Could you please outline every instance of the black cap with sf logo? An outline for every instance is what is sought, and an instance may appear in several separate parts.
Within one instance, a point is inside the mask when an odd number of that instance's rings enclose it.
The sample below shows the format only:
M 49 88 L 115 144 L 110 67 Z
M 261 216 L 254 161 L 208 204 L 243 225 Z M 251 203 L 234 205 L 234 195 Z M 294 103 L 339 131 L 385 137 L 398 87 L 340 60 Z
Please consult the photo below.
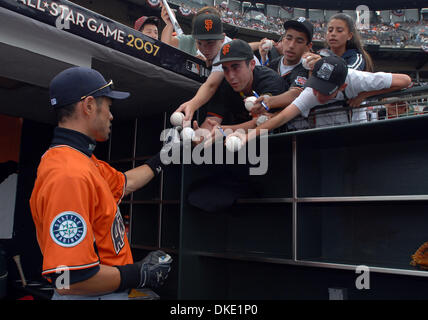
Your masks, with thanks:
M 317 61 L 313 69 L 311 77 L 305 82 L 305 87 L 309 87 L 314 89 L 320 92 L 325 95 L 330 95 L 344 84 L 348 73 L 348 69 L 346 63 L 343 58 L 336 55 L 332 55 L 323 58 Z
M 234 40 L 224 44 L 220 52 L 220 60 L 213 64 L 215 66 L 229 61 L 250 60 L 254 58 L 253 52 L 249 44 L 245 41 L 238 39 Z
M 193 26 L 192 35 L 195 39 L 200 40 L 223 40 L 224 36 L 222 23 L 220 17 L 214 14 L 208 13 L 203 13 L 197 16 L 193 22 Z

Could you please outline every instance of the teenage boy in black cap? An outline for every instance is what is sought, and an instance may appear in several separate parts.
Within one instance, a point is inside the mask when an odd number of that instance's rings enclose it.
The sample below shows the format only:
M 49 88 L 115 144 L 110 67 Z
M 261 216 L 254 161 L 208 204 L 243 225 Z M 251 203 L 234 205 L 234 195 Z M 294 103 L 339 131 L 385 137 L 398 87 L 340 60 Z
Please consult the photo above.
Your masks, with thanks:
M 233 40 L 226 36 L 223 30 L 223 26 L 221 21 L 220 14 L 217 14 L 210 9 L 207 13 L 202 12 L 194 18 L 192 25 L 192 35 L 196 42 L 198 53 L 201 53 L 206 59 L 206 64 L 211 70 L 210 75 L 192 99 L 180 105 L 176 112 L 184 112 L 185 116 L 184 121 L 190 121 L 193 117 L 194 112 L 211 99 L 217 90 L 224 77 L 223 70 L 219 64 L 217 63 L 220 58 L 220 50 L 223 45 Z M 253 56 L 257 64 L 260 65 L 258 59 L 254 56 Z
M 143 16 L 141 17 L 135 21 L 134 28 L 135 30 L 139 31 L 144 34 L 157 40 L 159 39 L 159 31 L 158 33 L 159 20 L 157 17 L 153 16 Z
M 167 44 L 177 48 L 194 56 L 204 59 L 200 54 L 196 45 L 196 40 L 192 34 L 185 34 L 175 35 L 174 27 L 165 6 L 161 3 L 162 10 L 161 11 L 161 16 L 166 25 L 162 31 L 161 41 Z M 216 15 L 220 18 L 221 17 L 219 11 L 215 7 L 207 6 L 198 10 L 192 19 L 192 29 L 193 29 L 195 21 L 200 15 L 205 14 L 212 14 Z
M 285 33 L 282 38 L 282 47 L 283 51 L 281 56 L 269 62 L 267 66 L 278 72 L 286 83 L 287 92 L 280 95 L 267 98 L 262 98 L 258 101 L 263 101 L 269 108 L 274 109 L 282 108 L 292 102 L 303 91 L 305 83 L 309 76 L 309 72 L 302 64 L 302 57 L 312 49 L 313 26 L 306 18 L 300 17 L 299 19 L 286 21 L 284 24 Z M 287 124 L 287 130 L 292 130 L 308 128 L 307 119 L 299 119 L 298 121 L 294 121 Z M 264 109 L 259 102 L 254 110 L 254 113 L 264 112 Z
M 215 14 L 206 13 L 200 15 L 196 17 L 193 23 L 192 35 L 195 40 L 197 48 L 201 54 L 205 57 L 207 66 L 212 68 L 212 71 L 218 69 L 220 68 L 215 68 L 213 64 L 218 60 L 219 56 L 219 51 L 223 44 L 233 40 L 227 37 L 223 31 L 223 26 L 220 17 Z
M 299 75 L 307 79 L 308 77 L 308 70 L 302 66 L 302 58 L 305 53 L 310 52 L 312 47 L 313 27 L 309 21 L 303 17 L 301 17 L 296 20 L 290 20 L 285 22 L 284 25 L 285 33 L 282 38 L 283 46 L 282 56 L 275 59 L 269 62 L 268 66 L 278 72 L 286 82 L 289 88 L 296 86 L 300 88 L 304 88 L 304 82 L 298 81 L 294 81 Z
M 250 96 L 254 96 L 254 92 L 261 96 L 264 95 L 278 95 L 286 90 L 284 82 L 278 74 L 271 69 L 264 66 L 256 66 L 252 50 L 249 44 L 242 40 L 237 39 L 223 45 L 220 54 L 220 60 L 214 64 L 222 66 L 225 78 L 214 96 L 207 105 L 207 117 L 201 126 L 201 128 L 207 129 L 213 132 L 217 125 L 225 124 L 223 129 L 230 129 L 235 130 L 239 128 L 246 129 L 254 128 L 256 126 L 257 118 L 251 116 L 245 106 L 244 99 Z M 194 121 L 194 129 L 198 128 L 196 121 Z
M 408 87 L 411 83 L 411 78 L 405 74 L 397 74 L 380 72 L 374 73 L 359 71 L 347 68 L 346 62 L 341 58 L 335 55 L 321 58 L 315 65 L 312 74 L 306 83 L 303 92 L 289 105 L 277 115 L 264 123 L 248 134 L 233 133 L 241 139 L 242 144 L 260 134 L 260 129 L 272 130 L 281 126 L 300 115 L 307 117 L 311 109 L 316 106 L 326 104 L 334 101 L 347 100 L 350 105 L 355 106 L 359 106 L 361 102 L 371 96 L 402 89 Z M 330 117 L 317 120 L 317 126 L 348 123 L 347 112 L 341 111 Z M 352 121 L 364 121 L 364 119 L 357 119 L 362 113 L 355 113 L 355 117 Z
M 215 139 L 223 137 L 222 132 L 228 134 L 231 130 L 255 128 L 257 119 L 251 116 L 245 106 L 244 101 L 245 97 L 254 96 L 254 92 L 261 95 L 266 94 L 279 94 L 285 90 L 284 83 L 279 75 L 273 70 L 263 66 L 256 66 L 252 49 L 247 42 L 238 39 L 224 44 L 220 52 L 220 59 L 214 64 L 222 66 L 225 78 L 213 97 L 206 105 L 207 116 L 201 126 L 203 130 L 199 129 L 197 121 L 192 122 L 196 134 L 194 143 L 204 143 L 204 147 L 215 141 Z M 187 197 L 190 204 L 208 212 L 220 211 L 232 205 L 238 198 L 249 197 L 257 194 L 257 188 L 249 181 L 250 164 L 231 164 L 223 163 L 223 165 L 207 167 L 208 177 L 199 181 L 195 181 L 189 189 Z
M 192 36 L 195 40 L 196 46 L 198 50 L 197 54 L 201 54 L 205 57 L 207 66 L 212 69 L 208 78 L 201 86 L 194 97 L 190 100 L 182 104 L 175 112 L 184 112 L 185 116 L 184 120 L 188 121 L 192 119 L 194 112 L 207 102 L 215 93 L 224 77 L 222 67 L 213 66 L 213 62 L 218 61 L 220 49 L 223 44 L 232 40 L 225 36 L 220 16 L 214 13 L 206 12 L 208 13 L 202 13 L 195 17 L 192 24 Z
M 129 93 L 112 90 L 113 81 L 107 82 L 100 73 L 92 69 L 81 67 L 74 67 L 62 71 L 51 81 L 50 88 L 51 104 L 57 115 L 58 121 L 50 148 L 45 152 L 38 167 L 36 180 L 30 201 L 31 210 L 37 233 L 37 238 L 43 257 L 42 275 L 54 283 L 56 288 L 53 299 L 128 299 L 128 289 L 146 287 L 155 288 L 163 284 L 170 270 L 171 258 L 161 251 L 152 252 L 144 260 L 134 263 L 118 204 L 123 196 L 144 186 L 162 169 L 160 155 L 155 156 L 143 165 L 122 173 L 96 158 L 93 153 L 97 141 L 105 141 L 109 138 L 111 123 L 113 117 L 110 110 L 113 100 L 128 98 Z

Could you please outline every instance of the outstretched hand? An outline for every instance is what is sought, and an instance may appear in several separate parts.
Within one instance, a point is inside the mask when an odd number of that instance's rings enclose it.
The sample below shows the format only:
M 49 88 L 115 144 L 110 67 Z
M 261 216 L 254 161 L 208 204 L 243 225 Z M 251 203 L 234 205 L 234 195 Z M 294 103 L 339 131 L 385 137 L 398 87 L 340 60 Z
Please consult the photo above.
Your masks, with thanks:
M 183 121 L 191 121 L 193 117 L 194 113 L 194 111 L 192 103 L 190 101 L 186 101 L 178 107 L 175 111 L 176 112 L 180 112 L 184 113 L 185 117 L 184 117 Z
M 265 108 L 262 104 L 263 101 L 267 107 L 270 108 L 269 102 L 270 98 L 270 96 L 268 95 L 264 95 L 257 98 L 258 99 L 254 102 L 254 106 L 251 110 L 250 115 L 254 117 L 256 117 L 262 114 L 266 113 L 267 110 Z
M 247 143 L 248 139 L 248 137 L 246 133 L 241 130 L 237 130 L 230 134 L 229 134 L 225 140 L 224 144 L 226 145 L 227 140 L 234 136 L 238 137 L 241 141 L 242 146 L 243 146 Z

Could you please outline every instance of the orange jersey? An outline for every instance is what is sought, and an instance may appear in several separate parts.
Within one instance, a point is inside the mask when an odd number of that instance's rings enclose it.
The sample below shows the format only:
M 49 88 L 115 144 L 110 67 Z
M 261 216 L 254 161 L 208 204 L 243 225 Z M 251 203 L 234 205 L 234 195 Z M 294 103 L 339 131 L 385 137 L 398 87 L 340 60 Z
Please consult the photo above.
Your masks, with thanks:
M 80 270 L 90 268 L 102 264 L 111 266 L 133 263 L 132 256 L 118 204 L 123 196 L 126 183 L 126 176 L 94 156 L 89 156 L 67 145 L 60 145 L 51 148 L 43 155 L 37 173 L 37 177 L 30 201 L 31 210 L 37 233 L 37 239 L 43 255 L 43 275 L 48 275 L 55 272 L 58 267 L 66 266 L 71 270 Z

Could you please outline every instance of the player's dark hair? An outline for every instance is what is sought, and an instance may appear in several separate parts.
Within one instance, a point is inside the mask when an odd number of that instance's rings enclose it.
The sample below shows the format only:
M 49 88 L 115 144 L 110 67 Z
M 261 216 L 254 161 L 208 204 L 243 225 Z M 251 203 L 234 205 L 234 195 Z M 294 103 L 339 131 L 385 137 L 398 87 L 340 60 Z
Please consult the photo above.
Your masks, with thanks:
M 62 122 L 70 118 L 74 115 L 77 104 L 81 101 L 75 103 L 55 109 L 56 118 L 58 123 Z M 97 97 L 95 98 L 97 106 L 100 106 L 102 101 L 102 97 Z
M 352 38 L 346 42 L 346 49 L 355 49 L 362 54 L 365 61 L 365 71 L 373 72 L 374 70 L 373 62 L 370 56 L 364 48 L 362 40 L 359 32 L 356 28 L 355 23 L 352 17 L 343 13 L 339 13 L 332 16 L 329 20 L 329 22 L 334 19 L 343 20 L 346 24 L 351 34 L 352 32 Z
M 56 118 L 58 123 L 62 122 L 67 119 L 71 117 L 74 114 L 77 103 L 77 102 L 72 104 L 58 108 L 55 109 Z

